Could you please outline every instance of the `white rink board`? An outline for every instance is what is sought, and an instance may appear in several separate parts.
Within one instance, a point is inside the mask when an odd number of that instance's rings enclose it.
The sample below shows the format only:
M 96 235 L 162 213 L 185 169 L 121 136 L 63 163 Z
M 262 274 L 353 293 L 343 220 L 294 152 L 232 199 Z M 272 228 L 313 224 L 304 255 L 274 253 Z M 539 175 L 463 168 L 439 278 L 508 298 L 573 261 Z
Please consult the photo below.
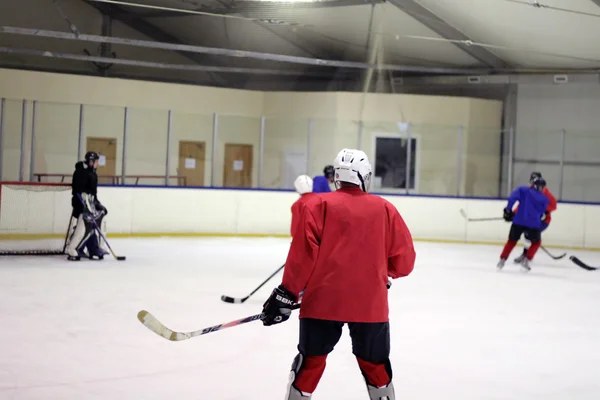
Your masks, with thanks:
M 291 206 L 298 197 L 297 193 L 282 191 L 179 188 L 123 187 L 101 186 L 97 195 L 109 211 L 107 221 L 109 234 L 128 235 L 180 234 L 229 235 L 288 235 L 291 219 Z M 472 243 L 481 242 L 495 243 L 505 241 L 510 226 L 503 221 L 477 222 L 467 223 L 460 213 L 463 208 L 471 218 L 501 217 L 506 202 L 502 200 L 407 196 L 383 196 L 399 209 L 415 239 Z M 68 191 L 43 193 L 12 190 L 4 185 L 2 193 L 0 216 L 0 234 L 64 234 L 70 213 L 70 195 Z M 551 227 L 544 233 L 544 245 L 596 249 L 600 247 L 600 205 L 586 204 L 559 204 L 553 215 Z M 26 221 L 21 227 L 19 221 Z

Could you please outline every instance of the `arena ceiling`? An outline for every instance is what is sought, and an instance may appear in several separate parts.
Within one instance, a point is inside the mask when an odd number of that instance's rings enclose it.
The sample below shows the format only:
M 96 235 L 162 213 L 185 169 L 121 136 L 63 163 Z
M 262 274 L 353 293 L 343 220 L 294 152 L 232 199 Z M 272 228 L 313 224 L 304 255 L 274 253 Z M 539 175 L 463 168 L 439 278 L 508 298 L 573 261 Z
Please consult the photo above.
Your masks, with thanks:
M 595 73 L 600 67 L 600 48 L 594 41 L 600 34 L 600 0 L 323 0 L 317 1 L 215 0 L 6 0 L 0 3 L 0 66 L 235 87 L 294 90 L 311 87 L 334 90 L 361 90 L 366 77 L 376 75 L 391 82 L 400 77 L 458 75 L 557 73 L 570 71 Z

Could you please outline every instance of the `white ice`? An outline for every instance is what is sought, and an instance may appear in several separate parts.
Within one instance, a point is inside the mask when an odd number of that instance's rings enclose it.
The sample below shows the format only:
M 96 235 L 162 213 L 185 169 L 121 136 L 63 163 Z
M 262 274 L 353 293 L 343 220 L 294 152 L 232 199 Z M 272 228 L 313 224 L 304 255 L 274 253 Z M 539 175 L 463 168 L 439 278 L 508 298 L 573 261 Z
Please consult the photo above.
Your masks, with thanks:
M 223 304 L 220 295 L 245 296 L 284 262 L 290 240 L 268 239 L 175 239 L 112 240 L 112 247 L 129 258 L 124 262 L 111 261 L 71 263 L 58 258 L 0 258 L 0 400 L 60 399 L 129 400 L 175 399 L 258 400 L 283 399 L 292 360 L 296 353 L 297 319 L 266 329 L 259 321 L 180 342 L 169 342 L 146 329 L 135 317 L 140 308 L 148 310 L 170 328 L 183 331 L 194 330 L 261 312 L 261 304 L 280 278 L 274 279 L 244 305 Z M 410 277 L 395 281 L 390 294 L 394 379 L 398 400 L 477 399 L 599 399 L 600 387 L 600 272 L 583 271 L 568 260 L 554 261 L 539 252 L 531 272 L 525 275 L 510 263 L 501 273 L 495 270 L 499 247 L 417 243 L 417 267 Z M 328 359 L 327 369 L 313 399 L 367 400 L 366 391 L 346 334 Z M 573 252 L 594 265 L 600 265 L 600 253 Z

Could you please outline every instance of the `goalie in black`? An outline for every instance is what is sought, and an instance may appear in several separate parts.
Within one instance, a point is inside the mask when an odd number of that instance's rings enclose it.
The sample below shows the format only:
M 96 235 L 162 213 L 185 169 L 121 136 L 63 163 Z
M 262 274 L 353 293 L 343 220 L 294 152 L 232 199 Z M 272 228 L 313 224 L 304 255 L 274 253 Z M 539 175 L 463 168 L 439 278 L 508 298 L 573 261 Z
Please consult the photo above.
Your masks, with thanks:
M 96 231 L 96 226 L 100 227 L 105 235 L 105 224 L 104 217 L 107 213 L 106 209 L 99 201 L 97 197 L 97 190 L 98 178 L 96 172 L 100 156 L 94 152 L 87 152 L 84 160 L 76 163 L 72 181 L 72 213 L 70 226 L 74 226 L 66 247 L 66 252 L 70 261 L 78 261 L 83 257 L 103 259 L 108 253 L 104 242 Z M 84 253 L 86 248 L 88 253 Z

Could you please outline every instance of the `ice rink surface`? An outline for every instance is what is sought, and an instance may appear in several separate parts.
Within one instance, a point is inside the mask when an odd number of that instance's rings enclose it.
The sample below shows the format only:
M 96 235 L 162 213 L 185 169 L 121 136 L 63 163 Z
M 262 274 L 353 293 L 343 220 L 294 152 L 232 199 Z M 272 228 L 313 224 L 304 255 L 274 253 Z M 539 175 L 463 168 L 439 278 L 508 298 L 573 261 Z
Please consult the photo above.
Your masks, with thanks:
M 140 308 L 148 310 L 172 330 L 195 330 L 260 312 L 263 300 L 280 281 L 280 275 L 243 305 L 223 304 L 220 295 L 245 296 L 284 262 L 290 240 L 276 239 L 160 239 L 112 239 L 112 247 L 129 258 L 124 263 L 115 261 L 70 263 L 60 258 L 1 258 L 0 263 L 0 394 L 2 400 L 50 399 L 145 400 L 158 399 L 283 400 L 292 360 L 296 353 L 297 318 L 268 329 L 256 322 L 180 342 L 170 342 L 148 331 L 135 317 Z M 600 399 L 600 272 L 588 272 L 577 267 L 566 258 L 555 262 L 540 251 L 530 273 L 522 273 L 510 263 L 500 274 L 495 269 L 499 247 L 417 243 L 417 267 L 410 277 L 394 281 L 390 294 L 394 381 L 398 400 L 479 399 Z M 347 330 L 330 359 L 313 399 L 367 400 L 366 390 L 351 350 Z M 600 253 L 575 251 L 578 256 L 593 265 L 600 265 Z

